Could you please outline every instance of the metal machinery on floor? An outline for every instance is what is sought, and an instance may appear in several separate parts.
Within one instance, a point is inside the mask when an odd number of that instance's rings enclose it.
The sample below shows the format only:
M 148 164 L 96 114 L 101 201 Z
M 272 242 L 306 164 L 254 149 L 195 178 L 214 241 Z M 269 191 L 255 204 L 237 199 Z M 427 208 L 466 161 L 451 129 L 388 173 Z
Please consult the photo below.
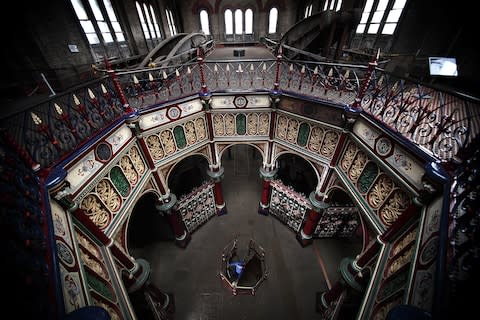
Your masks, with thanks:
M 221 279 L 232 291 L 233 295 L 236 295 L 240 293 L 256 295 L 255 294 L 261 284 L 267 277 L 267 270 L 265 262 L 265 253 L 263 248 L 252 239 L 249 240 L 247 253 L 244 255 L 239 254 L 238 249 L 238 238 L 236 238 L 223 249 L 220 275 Z

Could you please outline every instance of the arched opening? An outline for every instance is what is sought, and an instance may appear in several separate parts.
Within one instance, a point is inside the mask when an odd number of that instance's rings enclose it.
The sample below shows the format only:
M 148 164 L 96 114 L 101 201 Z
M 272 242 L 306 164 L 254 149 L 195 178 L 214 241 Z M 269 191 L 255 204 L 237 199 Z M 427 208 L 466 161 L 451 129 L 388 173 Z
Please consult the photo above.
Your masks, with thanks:
M 198 155 L 192 155 L 182 160 L 177 164 L 169 175 L 168 180 L 168 184 L 170 191 L 176 195 L 178 199 L 192 191 L 195 188 L 201 186 L 204 182 L 209 180 L 207 172 L 209 167 L 208 162 L 205 157 Z
M 155 207 L 158 196 L 153 193 L 147 193 L 142 195 L 133 208 L 128 224 L 127 233 L 127 246 L 131 254 L 136 257 L 140 254 L 141 250 L 157 242 L 164 241 L 173 241 L 175 238 L 171 227 L 166 217 L 162 216 Z
M 315 171 L 312 166 L 308 161 L 297 155 L 288 153 L 280 156 L 277 161 L 278 169 L 277 176 L 282 182 L 284 184 L 293 188 L 294 190 L 307 196 L 316 189 L 317 183 L 317 176 Z
M 262 154 L 253 146 L 245 144 L 236 144 L 230 146 L 222 152 L 221 162 L 224 169 L 223 189 L 226 203 L 228 207 L 235 207 L 242 201 L 255 199 L 257 205 L 260 200 L 261 190 L 261 181 L 258 171 L 262 164 Z M 257 210 L 252 208 L 251 214 L 255 214 Z M 233 212 L 232 214 L 238 214 Z

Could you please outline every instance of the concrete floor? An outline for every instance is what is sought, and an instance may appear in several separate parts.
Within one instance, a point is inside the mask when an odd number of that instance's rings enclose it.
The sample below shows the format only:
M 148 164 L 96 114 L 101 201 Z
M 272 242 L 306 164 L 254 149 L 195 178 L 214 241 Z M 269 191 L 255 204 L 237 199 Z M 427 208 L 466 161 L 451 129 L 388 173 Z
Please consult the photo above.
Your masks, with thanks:
M 321 318 L 315 309 L 316 292 L 325 290 L 339 278 L 337 268 L 342 257 L 355 257 L 361 249 L 361 242 L 357 239 L 316 239 L 312 245 L 302 248 L 296 239 L 293 231 L 274 217 L 259 215 L 257 211 L 261 193 L 261 181 L 258 173 L 261 163 L 258 154 L 256 158 L 252 157 L 252 147 L 240 145 L 233 148 L 231 161 L 223 156 L 222 163 L 225 169 L 223 188 L 228 214 L 214 217 L 194 232 L 191 241 L 186 249 L 181 249 L 171 242 L 159 242 L 131 251 L 135 258 L 143 258 L 150 262 L 152 267 L 152 280 L 162 291 L 174 294 L 176 307 L 175 320 L 205 320 L 228 319 L 232 320 L 277 319 L 313 320 Z M 260 286 L 255 296 L 249 295 L 233 295 L 221 280 L 219 275 L 222 253 L 225 246 L 236 237 L 239 238 L 239 248 L 251 238 L 264 248 L 268 277 Z

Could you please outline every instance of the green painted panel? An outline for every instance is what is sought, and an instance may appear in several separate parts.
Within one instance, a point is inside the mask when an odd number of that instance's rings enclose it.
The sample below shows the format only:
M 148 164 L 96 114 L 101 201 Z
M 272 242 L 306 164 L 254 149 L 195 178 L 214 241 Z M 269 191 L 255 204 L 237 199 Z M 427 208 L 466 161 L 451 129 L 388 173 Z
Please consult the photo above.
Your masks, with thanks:
M 308 124 L 304 123 L 302 123 L 299 128 L 297 139 L 297 143 L 298 145 L 303 147 L 306 146 L 308 139 L 310 131 L 310 127 Z
M 173 131 L 176 143 L 178 149 L 183 149 L 186 145 L 186 139 L 184 131 L 184 128 L 181 126 L 176 126 Z
M 95 276 L 88 272 L 86 273 L 87 277 L 87 281 L 89 286 L 98 293 L 102 296 L 110 300 L 110 301 L 114 301 L 116 300 L 112 291 L 111 288 L 102 281 Z
M 358 188 L 361 193 L 366 193 L 374 181 L 378 174 L 378 169 L 377 165 L 372 162 L 369 162 L 365 167 L 358 180 Z
M 236 117 L 236 131 L 238 135 L 245 135 L 246 131 L 246 116 L 243 114 L 238 114 Z
M 110 173 L 110 177 L 112 182 L 123 197 L 125 197 L 129 194 L 130 190 L 130 185 L 122 170 L 117 166 L 116 166 L 111 169 Z

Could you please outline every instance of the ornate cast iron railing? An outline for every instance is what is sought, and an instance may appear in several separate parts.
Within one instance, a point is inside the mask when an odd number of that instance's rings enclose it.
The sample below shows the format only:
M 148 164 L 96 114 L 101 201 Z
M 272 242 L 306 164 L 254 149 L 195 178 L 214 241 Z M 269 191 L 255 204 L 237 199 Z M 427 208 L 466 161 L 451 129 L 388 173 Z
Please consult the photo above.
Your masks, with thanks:
M 14 141 L 18 146 L 22 146 L 34 162 L 45 168 L 53 166 L 61 159 L 72 151 L 77 149 L 94 135 L 112 123 L 122 115 L 122 106 L 114 89 L 112 81 L 108 78 L 103 78 L 97 81 L 54 97 L 27 110 L 13 115 L 1 120 L 1 126 L 7 136 Z
M 372 74 L 371 80 L 361 101 L 361 106 L 363 110 L 431 155 L 442 161 L 462 162 L 457 154 L 464 148 L 477 136 L 480 130 L 480 109 L 479 100 L 455 94 L 446 93 L 420 84 L 393 76 L 380 69 L 376 69 Z

